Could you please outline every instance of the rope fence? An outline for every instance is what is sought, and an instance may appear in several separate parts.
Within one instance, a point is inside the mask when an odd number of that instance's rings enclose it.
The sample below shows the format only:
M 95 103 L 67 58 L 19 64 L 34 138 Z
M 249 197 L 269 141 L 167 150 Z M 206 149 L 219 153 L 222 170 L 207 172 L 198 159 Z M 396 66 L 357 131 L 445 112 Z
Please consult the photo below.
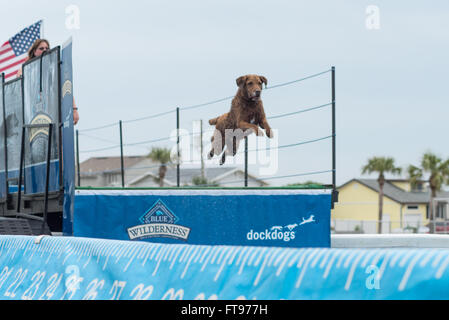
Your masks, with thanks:
M 188 137 L 199 136 L 198 132 L 185 133 L 181 134 L 180 125 L 180 117 L 181 111 L 186 112 L 227 101 L 231 100 L 236 95 L 233 95 L 207 102 L 184 107 L 172 108 L 167 111 L 129 120 L 125 120 L 96 127 L 76 131 L 77 142 L 76 146 L 78 179 L 78 186 L 81 186 L 81 174 L 87 174 L 92 175 L 104 173 L 106 171 L 90 172 L 81 172 L 79 162 L 80 154 L 88 154 L 120 149 L 122 183 L 122 187 L 125 187 L 124 176 L 126 170 L 148 170 L 160 168 L 160 164 L 156 165 L 136 167 L 124 167 L 124 147 L 139 147 L 147 150 L 156 143 L 173 141 L 177 150 L 178 159 L 182 158 L 180 151 L 180 147 L 181 139 Z M 319 142 L 326 140 L 332 140 L 332 169 L 328 170 L 313 171 L 296 174 L 285 175 L 266 177 L 262 180 L 272 180 L 310 175 L 314 175 L 328 173 L 332 173 L 332 186 L 335 191 L 336 171 L 336 158 L 335 141 L 336 137 L 335 128 L 335 68 L 327 70 L 294 80 L 267 87 L 264 90 L 272 90 L 298 83 L 330 73 L 332 74 L 330 87 L 332 90 L 332 97 L 331 102 L 299 108 L 295 111 L 283 113 L 267 117 L 267 120 L 282 119 L 314 111 L 332 107 L 332 134 L 313 139 L 305 140 L 293 143 L 264 148 L 248 149 L 248 139 L 245 137 L 245 150 L 236 152 L 236 154 L 245 154 L 245 180 L 227 181 L 227 184 L 237 184 L 243 182 L 246 188 L 248 185 L 248 153 L 255 152 L 286 149 Z M 172 127 L 175 134 L 159 138 L 141 141 L 123 142 L 123 124 L 129 124 L 139 122 L 146 120 L 156 120 L 168 115 L 176 115 L 176 128 Z M 104 146 L 99 148 L 83 149 L 78 148 L 80 137 L 97 141 L 104 144 L 112 144 L 109 146 Z M 102 130 L 112 128 L 118 131 L 120 136 L 120 144 L 112 140 L 108 137 L 100 136 L 91 133 Z M 182 175 L 180 168 L 180 164 L 198 164 L 200 160 L 189 160 L 185 159 L 170 165 L 177 167 L 177 187 L 181 187 L 180 182 Z M 203 141 L 203 137 L 212 133 L 216 129 L 201 131 L 201 141 Z M 200 187 L 208 187 L 212 184 L 205 184 L 196 186 Z M 201 155 L 201 162 L 204 155 L 204 151 Z

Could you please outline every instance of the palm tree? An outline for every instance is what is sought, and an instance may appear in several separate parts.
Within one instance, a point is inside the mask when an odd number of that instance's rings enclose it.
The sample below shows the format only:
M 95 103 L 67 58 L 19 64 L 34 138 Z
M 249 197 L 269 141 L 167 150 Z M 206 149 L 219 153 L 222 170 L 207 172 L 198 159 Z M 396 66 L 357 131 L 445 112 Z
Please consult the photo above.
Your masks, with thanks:
M 166 174 L 167 168 L 167 164 L 172 162 L 171 161 L 171 153 L 169 149 L 163 148 L 153 148 L 148 156 L 148 157 L 154 161 L 160 163 L 159 172 L 158 178 L 155 180 L 159 183 L 160 187 L 163 187 L 164 183 L 164 179 Z
M 218 187 L 219 185 L 219 183 L 211 181 L 210 182 L 207 178 L 200 176 L 196 176 L 192 178 L 192 183 L 194 186 L 207 187 Z
M 429 175 L 428 181 L 430 190 L 429 215 L 430 224 L 429 228 L 431 233 L 435 232 L 434 231 L 434 225 L 432 222 L 434 219 L 434 207 L 433 203 L 438 191 L 441 191 L 442 186 L 445 184 L 449 184 L 449 160 L 444 161 L 440 158 L 431 152 L 428 152 L 423 155 L 421 162 L 421 167 L 418 167 L 411 165 L 408 168 L 408 173 L 412 187 L 416 187 L 419 181 L 422 180 L 424 173 Z
M 393 158 L 379 157 L 374 157 L 369 159 L 367 164 L 362 168 L 362 174 L 377 172 L 380 173 L 377 180 L 379 184 L 379 188 L 378 223 L 378 233 L 381 233 L 381 222 L 383 218 L 383 202 L 384 192 L 383 190 L 385 182 L 385 173 L 400 174 L 402 170 L 398 167 L 395 166 L 394 162 L 395 162 Z
M 305 182 L 302 182 L 287 184 L 286 187 L 296 187 L 294 186 L 309 188 L 317 187 L 321 187 L 324 185 L 321 183 L 309 180 Z

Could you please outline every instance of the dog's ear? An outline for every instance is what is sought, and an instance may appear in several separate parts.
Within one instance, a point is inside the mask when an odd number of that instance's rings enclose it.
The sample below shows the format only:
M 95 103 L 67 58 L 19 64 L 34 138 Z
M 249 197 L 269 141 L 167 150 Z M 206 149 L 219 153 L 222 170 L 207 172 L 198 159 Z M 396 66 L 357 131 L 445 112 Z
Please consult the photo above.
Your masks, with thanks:
M 265 88 L 267 88 L 267 81 L 266 77 L 262 76 L 259 76 L 259 79 L 265 84 Z
M 246 76 L 243 76 L 239 77 L 236 81 L 238 87 L 241 87 L 245 82 L 247 77 Z

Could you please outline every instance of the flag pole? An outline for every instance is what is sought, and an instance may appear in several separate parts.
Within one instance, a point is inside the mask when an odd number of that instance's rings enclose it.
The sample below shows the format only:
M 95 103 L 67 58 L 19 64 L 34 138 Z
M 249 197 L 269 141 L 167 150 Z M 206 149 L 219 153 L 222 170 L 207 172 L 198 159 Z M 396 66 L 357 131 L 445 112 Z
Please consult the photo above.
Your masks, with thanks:
M 43 39 L 45 39 L 44 32 L 44 19 L 42 19 L 41 22 L 41 34 L 40 38 Z

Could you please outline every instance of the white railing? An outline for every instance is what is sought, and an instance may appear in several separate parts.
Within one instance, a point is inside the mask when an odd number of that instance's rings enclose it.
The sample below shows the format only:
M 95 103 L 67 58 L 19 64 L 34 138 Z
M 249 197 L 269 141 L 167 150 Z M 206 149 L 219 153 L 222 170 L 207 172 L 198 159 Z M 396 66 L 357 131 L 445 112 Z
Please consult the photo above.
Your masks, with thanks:
M 383 220 L 381 222 L 381 234 L 402 234 L 419 233 L 423 234 L 427 233 L 442 234 L 449 234 L 449 220 L 416 221 L 405 221 Z M 331 219 L 331 231 L 335 234 L 378 234 L 378 220 L 360 220 L 338 219 Z

